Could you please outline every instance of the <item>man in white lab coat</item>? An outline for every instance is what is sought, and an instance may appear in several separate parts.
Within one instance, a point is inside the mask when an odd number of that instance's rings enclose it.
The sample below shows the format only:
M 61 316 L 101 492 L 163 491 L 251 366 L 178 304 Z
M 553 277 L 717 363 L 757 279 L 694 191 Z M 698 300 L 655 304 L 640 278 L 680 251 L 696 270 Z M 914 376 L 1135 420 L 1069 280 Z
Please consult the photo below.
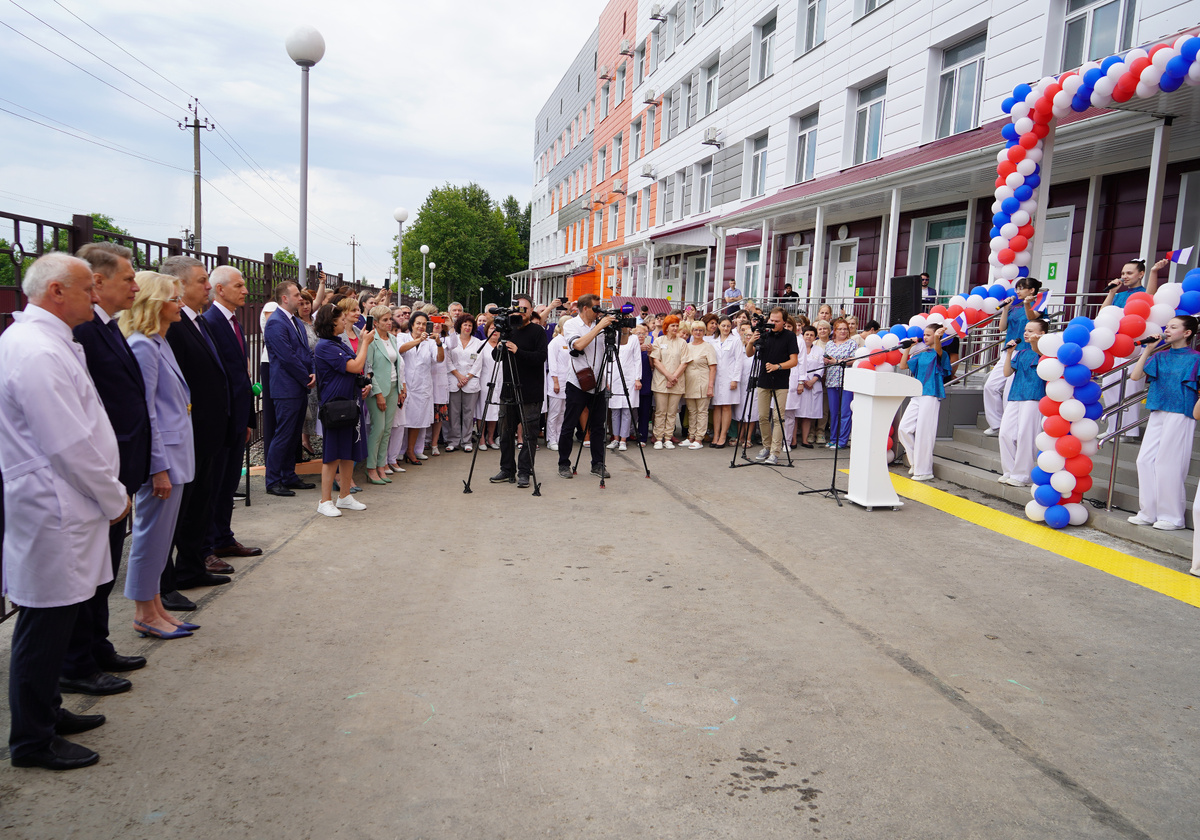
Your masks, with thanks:
M 11 715 L 10 748 L 12 765 L 60 770 L 86 766 L 99 760 L 96 752 L 60 737 L 94 728 L 104 723 L 103 715 L 75 715 L 62 708 L 58 683 L 79 606 L 113 576 L 107 537 L 109 526 L 128 515 L 130 500 L 118 478 L 119 458 L 116 437 L 85 365 L 83 348 L 73 341 L 72 328 L 92 318 L 95 297 L 89 264 L 65 254 L 53 252 L 38 259 L 26 273 L 21 286 L 30 303 L 0 337 L 0 472 L 3 476 L 5 516 L 3 590 L 21 608 L 13 634 L 9 690 Z

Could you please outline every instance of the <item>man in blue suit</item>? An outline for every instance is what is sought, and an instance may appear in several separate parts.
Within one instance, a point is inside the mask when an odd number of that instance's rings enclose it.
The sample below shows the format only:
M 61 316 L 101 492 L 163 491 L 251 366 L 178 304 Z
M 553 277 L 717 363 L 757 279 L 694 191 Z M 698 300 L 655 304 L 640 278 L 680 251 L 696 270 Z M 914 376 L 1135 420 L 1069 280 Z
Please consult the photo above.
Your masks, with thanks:
M 84 349 L 87 367 L 117 437 L 120 460 L 118 478 L 131 498 L 149 477 L 151 431 L 143 378 L 138 364 L 114 319 L 120 311 L 129 308 L 137 291 L 130 249 L 112 242 L 97 242 L 84 245 L 76 255 L 91 266 L 97 299 L 92 320 L 74 327 L 74 338 Z M 124 520 L 109 528 L 109 544 L 114 580 L 98 586 L 94 596 L 81 604 L 59 686 L 63 692 L 106 696 L 131 689 L 131 681 L 105 672 L 137 670 L 146 664 L 145 657 L 119 655 L 109 639 L 108 599 L 120 566 L 128 523 Z
M 220 355 L 229 385 L 231 423 L 234 428 L 234 441 L 217 456 L 214 474 L 213 514 L 206 547 L 206 568 L 212 573 L 231 574 L 236 570 L 222 558 L 259 556 L 262 552 L 261 548 L 245 546 L 238 542 L 231 527 L 234 494 L 240 482 L 246 447 L 256 423 L 245 336 L 237 315 L 246 298 L 246 284 L 241 272 L 231 266 L 218 266 L 211 273 L 211 304 L 200 318 L 208 325 L 208 332 Z
M 308 390 L 316 385 L 312 355 L 309 350 L 306 330 L 297 316 L 301 299 L 299 287 L 294 281 L 284 281 L 276 286 L 274 297 L 279 307 L 267 322 L 264 337 L 270 358 L 270 393 L 275 409 L 276 427 L 266 459 L 266 489 L 269 494 L 280 496 L 295 496 L 295 489 L 313 489 L 315 484 L 302 481 L 295 472 L 295 460 L 307 407 Z

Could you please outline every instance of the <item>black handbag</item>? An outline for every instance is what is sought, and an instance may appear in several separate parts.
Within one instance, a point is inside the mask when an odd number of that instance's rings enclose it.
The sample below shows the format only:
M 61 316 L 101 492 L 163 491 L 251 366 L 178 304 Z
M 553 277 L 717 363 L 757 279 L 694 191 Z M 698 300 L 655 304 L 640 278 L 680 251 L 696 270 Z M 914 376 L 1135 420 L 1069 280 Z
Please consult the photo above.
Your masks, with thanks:
M 358 424 L 360 413 L 357 400 L 338 399 L 329 401 L 319 407 L 318 415 L 324 428 L 335 429 L 347 428 Z

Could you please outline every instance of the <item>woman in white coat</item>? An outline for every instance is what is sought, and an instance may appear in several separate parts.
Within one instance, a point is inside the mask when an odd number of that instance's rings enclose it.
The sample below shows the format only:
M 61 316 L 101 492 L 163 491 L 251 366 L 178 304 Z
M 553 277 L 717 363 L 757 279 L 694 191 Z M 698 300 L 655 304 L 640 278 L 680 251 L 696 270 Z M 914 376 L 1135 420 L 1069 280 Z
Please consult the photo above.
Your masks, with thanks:
M 547 403 L 546 435 L 551 451 L 557 451 L 559 438 L 565 414 L 565 407 L 567 378 L 564 369 L 569 360 L 569 353 L 562 327 L 569 318 L 565 316 L 559 320 L 547 350 L 547 377 L 545 389 L 545 395 Z
M 195 476 L 195 457 L 190 413 L 191 393 L 165 335 L 170 325 L 180 321 L 183 303 L 176 278 L 144 270 L 136 275 L 138 291 L 131 307 L 120 315 L 120 326 L 141 369 L 145 387 L 151 434 L 150 477 L 135 496 L 133 530 L 124 596 L 135 602 L 134 628 L 141 635 L 167 640 L 188 637 L 199 626 L 180 621 L 166 611 L 161 602 L 159 582 L 170 552 L 184 489 Z
M 482 372 L 484 342 L 474 335 L 475 323 L 473 316 L 463 313 L 454 324 L 457 338 L 447 351 L 448 410 L 449 414 L 446 433 L 446 450 L 450 452 L 459 447 L 468 452 L 472 451 L 472 434 L 478 397 L 481 387 L 480 377 Z
M 824 365 L 821 348 L 816 346 L 817 330 L 812 325 L 803 327 L 797 366 L 790 372 L 788 397 L 785 408 L 785 438 L 791 446 L 795 446 L 795 432 L 797 419 L 800 427 L 799 444 L 805 448 L 813 448 L 813 444 L 808 442 L 813 422 L 822 418 L 824 404 L 823 379 Z
M 744 343 L 733 330 L 731 317 L 723 316 L 718 321 L 718 332 L 710 340 L 717 352 L 718 362 L 712 402 L 713 424 L 711 448 L 724 448 L 727 442 L 727 435 L 738 399 L 738 391 L 745 359 Z
M 610 397 L 608 403 L 611 412 L 613 441 L 608 444 L 609 449 L 627 450 L 627 442 L 632 430 L 633 415 L 639 406 L 639 397 L 642 386 L 641 346 L 639 338 L 631 333 L 630 328 L 622 328 L 617 358 L 620 367 L 610 366 L 608 373 Z
M 449 415 L 448 409 L 449 397 L 448 369 L 449 356 L 446 352 L 432 371 L 432 399 L 434 406 L 434 417 L 430 431 L 431 453 L 436 456 L 440 455 L 439 443 L 443 426 Z M 430 320 L 427 329 L 447 352 L 457 344 L 457 336 L 451 330 L 451 324 L 442 316 L 437 316 L 437 321 Z
M 434 418 L 433 388 L 435 374 L 442 375 L 445 355 L 440 335 L 436 336 L 427 333 L 428 316 L 421 312 L 412 314 L 409 327 L 412 340 L 400 346 L 400 352 L 404 355 L 407 391 L 405 408 L 408 438 L 405 459 L 407 463 L 419 466 L 429 457 L 424 454 L 425 437 Z
M 499 412 L 499 403 L 505 381 L 502 368 L 497 370 L 500 364 L 495 358 L 494 354 L 499 344 L 499 332 L 494 330 L 489 333 L 487 342 L 482 349 L 481 354 L 482 364 L 479 378 L 481 385 L 475 405 L 475 417 L 480 422 L 479 437 L 479 447 L 481 451 L 487 451 L 488 447 L 499 450 L 496 440 L 496 428 Z M 495 380 L 490 399 L 488 386 L 491 382 L 494 375 Z

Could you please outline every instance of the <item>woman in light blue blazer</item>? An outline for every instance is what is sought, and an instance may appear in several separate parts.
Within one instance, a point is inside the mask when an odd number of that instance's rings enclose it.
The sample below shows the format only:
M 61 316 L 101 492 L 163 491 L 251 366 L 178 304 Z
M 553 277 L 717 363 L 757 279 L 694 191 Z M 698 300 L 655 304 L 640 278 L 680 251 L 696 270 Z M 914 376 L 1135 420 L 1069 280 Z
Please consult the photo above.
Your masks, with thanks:
M 144 379 L 151 429 L 150 478 L 139 490 L 135 497 L 132 541 L 124 596 L 135 602 L 134 628 L 143 636 L 170 639 L 186 637 L 199 626 L 180 621 L 165 610 L 160 600 L 159 581 L 170 551 L 185 485 L 194 479 L 195 467 L 190 391 L 165 335 L 170 325 L 181 320 L 183 303 L 176 278 L 144 270 L 134 277 L 138 290 L 131 308 L 120 315 L 120 326 L 139 365 Z
M 373 484 L 393 483 L 383 472 L 388 462 L 387 456 L 394 417 L 405 392 L 404 361 L 398 349 L 398 339 L 392 334 L 393 324 L 392 312 L 389 307 L 380 304 L 369 311 L 377 336 L 368 349 L 367 366 L 371 376 L 371 395 L 366 399 L 371 421 L 366 460 L 367 478 Z

